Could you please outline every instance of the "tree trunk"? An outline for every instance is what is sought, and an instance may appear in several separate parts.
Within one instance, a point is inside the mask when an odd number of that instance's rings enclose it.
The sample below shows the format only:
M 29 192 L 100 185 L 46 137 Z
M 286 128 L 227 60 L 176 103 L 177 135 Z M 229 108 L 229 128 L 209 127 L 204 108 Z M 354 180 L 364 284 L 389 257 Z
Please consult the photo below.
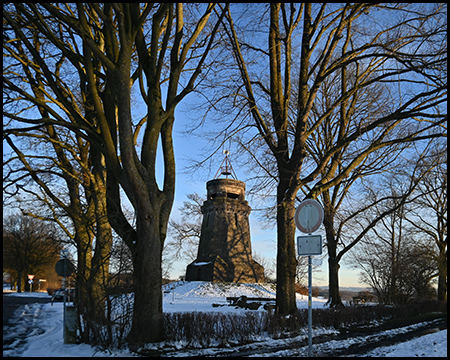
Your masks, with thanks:
M 325 228 L 327 245 L 328 255 L 329 283 L 329 298 L 328 303 L 330 307 L 343 306 L 340 296 L 339 289 L 339 260 L 337 256 L 337 242 L 334 229 L 334 208 L 330 200 L 329 192 L 325 192 L 321 195 L 323 196 L 324 218 L 323 223 Z
M 295 285 L 296 269 L 297 265 L 295 245 L 295 223 L 294 219 L 295 211 L 295 201 L 284 199 L 278 202 L 277 217 L 277 281 L 276 298 L 277 310 L 279 314 L 293 314 L 297 311 Z M 284 195 L 285 191 L 279 187 L 278 193 Z
M 443 241 L 439 243 L 443 246 L 439 246 L 438 269 L 439 273 L 438 278 L 438 283 L 437 296 L 439 301 L 447 302 L 447 255 L 446 248 Z
M 136 236 L 137 244 L 133 253 L 133 259 L 134 271 L 133 275 L 134 295 L 134 303 L 132 327 L 127 340 L 130 345 L 141 345 L 146 343 L 159 342 L 164 339 L 163 315 L 162 310 L 162 271 L 161 267 L 162 253 L 162 247 L 160 241 L 159 221 L 156 219 L 146 219 L 141 216 L 138 219 L 138 228 Z
M 109 265 L 111 253 L 112 241 L 112 231 L 111 226 L 108 220 L 107 209 L 106 180 L 106 172 L 104 169 L 105 164 L 103 156 L 100 151 L 96 152 L 95 149 L 91 155 L 93 166 L 93 175 L 95 179 L 94 184 L 95 188 L 92 192 L 94 200 L 95 206 L 96 236 L 95 249 L 91 264 L 91 271 L 88 282 L 92 316 L 92 320 L 104 325 L 106 315 L 105 311 L 106 307 L 106 288 L 109 278 Z
M 330 307 L 344 306 L 340 297 L 339 288 L 339 270 L 340 266 L 338 262 L 335 257 L 329 256 L 328 260 L 329 268 L 329 298 L 328 302 Z
M 20 293 L 22 292 L 22 282 L 23 272 L 21 271 L 17 271 L 17 292 Z
M 93 237 L 88 233 L 86 224 L 81 225 L 74 222 L 76 235 L 75 236 L 75 241 L 77 245 L 77 275 L 76 294 L 75 294 L 81 340 L 82 342 L 89 343 L 89 336 L 91 327 L 89 319 L 89 299 L 87 281 L 90 271 L 92 254 L 90 245 Z

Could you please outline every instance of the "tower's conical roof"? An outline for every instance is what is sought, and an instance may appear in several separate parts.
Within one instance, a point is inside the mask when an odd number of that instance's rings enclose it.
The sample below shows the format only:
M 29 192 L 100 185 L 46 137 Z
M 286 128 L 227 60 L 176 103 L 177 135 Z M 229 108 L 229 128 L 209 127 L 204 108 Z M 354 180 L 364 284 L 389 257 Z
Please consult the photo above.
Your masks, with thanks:
M 228 155 L 229 155 L 229 150 L 224 150 L 223 152 L 225 156 L 214 178 L 214 179 L 218 179 L 220 176 L 224 175 L 227 180 L 229 176 L 230 176 L 237 181 L 237 177 L 232 167 L 231 162 Z

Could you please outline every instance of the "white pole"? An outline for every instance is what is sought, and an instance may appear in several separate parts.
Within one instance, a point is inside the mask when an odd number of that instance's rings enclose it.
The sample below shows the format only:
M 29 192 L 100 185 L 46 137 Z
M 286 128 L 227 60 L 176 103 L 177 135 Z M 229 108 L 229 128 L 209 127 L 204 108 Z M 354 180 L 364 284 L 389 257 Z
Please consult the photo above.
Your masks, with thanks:
M 66 258 L 63 259 L 64 263 L 63 272 L 64 270 L 63 277 L 63 334 L 64 344 L 66 341 L 66 336 L 67 338 L 66 331 L 66 260 L 67 262 Z
M 311 256 L 308 256 L 308 288 L 309 286 L 308 293 L 308 357 L 312 357 L 312 260 Z

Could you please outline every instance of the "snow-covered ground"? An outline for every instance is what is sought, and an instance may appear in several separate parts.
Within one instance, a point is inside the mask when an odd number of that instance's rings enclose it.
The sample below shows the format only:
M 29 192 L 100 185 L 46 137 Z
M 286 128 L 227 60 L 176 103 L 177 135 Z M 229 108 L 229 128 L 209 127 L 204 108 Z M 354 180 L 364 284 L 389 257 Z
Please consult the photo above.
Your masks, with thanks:
M 4 333 L 4 339 L 17 339 L 28 327 L 33 329 L 26 339 L 12 344 L 3 350 L 3 356 L 36 357 L 87 357 L 136 356 L 126 350 L 114 350 L 110 352 L 103 352 L 85 344 L 63 344 L 63 305 L 60 301 L 52 305 L 35 303 L 17 310 L 17 316 L 18 322 Z M 271 285 L 244 284 L 234 285 L 203 282 L 170 283 L 164 287 L 164 301 L 163 306 L 164 312 L 189 312 L 193 311 L 212 312 L 244 312 L 253 310 L 236 309 L 230 306 L 212 307 L 211 303 L 226 305 L 226 296 L 275 297 L 275 292 Z M 387 347 L 379 348 L 364 355 L 379 357 L 383 356 L 408 357 L 414 356 L 447 357 L 447 329 L 438 332 L 425 335 L 403 343 Z M 254 349 L 272 347 L 288 343 L 296 344 L 300 338 L 274 340 L 268 337 L 246 347 L 250 352 Z M 181 351 L 172 354 L 178 356 L 223 354 L 233 352 L 232 348 L 224 349 L 224 347 Z M 292 349 L 275 351 L 268 353 L 264 352 L 263 356 L 307 356 L 307 347 L 298 348 L 293 345 Z M 326 343 L 327 350 L 335 348 L 343 348 L 351 345 L 352 341 L 359 341 L 354 339 L 350 340 L 330 341 Z M 308 296 L 297 295 L 297 308 L 308 308 Z M 10 296 L 31 296 L 50 297 L 46 293 L 11 293 Z M 321 308 L 325 306 L 326 300 L 313 297 L 312 308 Z M 314 329 L 313 335 L 333 333 L 334 329 Z M 313 344 L 313 354 L 323 351 L 324 344 Z M 301 337 L 307 336 L 307 329 Z M 397 329 L 392 332 L 403 330 Z M 164 345 L 160 344 L 157 348 Z

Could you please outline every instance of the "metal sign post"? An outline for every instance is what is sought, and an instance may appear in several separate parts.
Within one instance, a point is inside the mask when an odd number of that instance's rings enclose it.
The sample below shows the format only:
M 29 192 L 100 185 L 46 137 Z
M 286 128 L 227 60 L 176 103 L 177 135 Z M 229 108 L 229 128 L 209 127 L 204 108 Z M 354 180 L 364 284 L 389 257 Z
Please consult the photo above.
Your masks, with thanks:
M 76 343 L 76 334 L 77 330 L 76 323 L 76 309 L 74 306 L 70 307 L 66 306 L 67 296 L 66 292 L 67 292 L 66 280 L 68 281 L 70 275 L 74 272 L 75 268 L 71 261 L 64 256 L 61 256 L 61 259 L 57 262 L 55 266 L 55 270 L 59 276 L 63 276 L 63 329 L 64 343 Z
M 308 257 L 308 356 L 311 357 L 312 355 L 312 259 L 310 255 Z
M 35 275 L 28 275 L 28 280 L 29 278 L 28 284 L 29 282 L 29 289 L 31 295 L 32 292 L 32 284 L 34 283 L 33 280 Z
M 300 204 L 296 210 L 295 217 L 295 222 L 298 229 L 302 232 L 309 234 L 306 236 L 301 236 L 297 237 L 297 247 L 298 255 L 308 255 L 308 356 L 312 357 L 312 255 L 322 255 L 322 235 L 312 235 L 311 233 L 317 230 L 323 222 L 324 214 L 322 206 L 318 201 L 311 199 L 307 199 Z

